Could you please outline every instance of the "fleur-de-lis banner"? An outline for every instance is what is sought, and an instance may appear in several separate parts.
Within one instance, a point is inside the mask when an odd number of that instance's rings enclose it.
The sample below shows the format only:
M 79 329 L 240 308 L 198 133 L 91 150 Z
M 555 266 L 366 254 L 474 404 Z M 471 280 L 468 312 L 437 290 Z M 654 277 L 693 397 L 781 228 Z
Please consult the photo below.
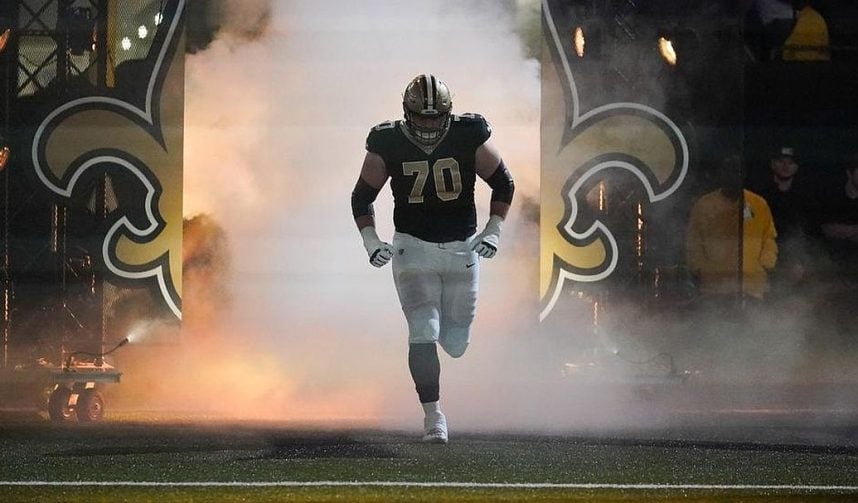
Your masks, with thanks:
M 76 192 L 78 182 L 90 171 L 104 171 L 141 188 L 133 191 L 142 195 L 138 200 L 124 203 L 109 216 L 100 251 L 106 270 L 116 278 L 134 285 L 150 288 L 176 318 L 181 318 L 182 278 L 182 181 L 184 81 L 183 16 L 185 0 L 164 1 L 160 24 L 146 59 L 135 62 L 133 79 L 124 86 L 117 85 L 114 92 L 74 98 L 53 109 L 37 127 L 32 145 L 31 156 L 36 175 L 46 187 L 62 199 L 71 199 Z
M 604 280 L 615 271 L 620 253 L 612 229 L 605 223 L 583 211 L 587 190 L 610 170 L 625 170 L 640 186 L 650 203 L 658 203 L 669 198 L 683 182 L 688 168 L 689 153 L 687 144 L 679 128 L 663 113 L 649 106 L 628 102 L 607 103 L 589 110 L 581 110 L 578 94 L 588 90 L 576 87 L 575 70 L 571 62 L 574 21 L 557 15 L 565 4 L 559 0 L 543 0 L 544 35 L 552 58 L 542 68 L 542 143 L 540 237 L 540 275 L 541 321 L 557 308 L 563 291 L 572 282 L 594 283 Z

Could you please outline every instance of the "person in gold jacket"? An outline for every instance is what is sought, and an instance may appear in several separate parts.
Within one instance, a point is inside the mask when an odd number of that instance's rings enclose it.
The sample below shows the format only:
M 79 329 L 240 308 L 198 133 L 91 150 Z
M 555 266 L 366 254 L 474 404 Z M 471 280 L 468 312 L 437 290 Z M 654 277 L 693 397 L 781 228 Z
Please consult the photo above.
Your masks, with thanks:
M 784 43 L 782 57 L 783 61 L 830 61 L 830 41 L 827 23 L 825 19 L 811 4 L 808 0 L 799 0 L 794 2 L 796 9 L 796 22 L 792 31 Z
M 686 259 L 688 268 L 698 281 L 700 292 L 704 294 L 735 295 L 739 290 L 739 225 L 741 208 L 742 236 L 742 269 L 741 282 L 744 295 L 752 298 L 763 299 L 768 289 L 768 273 L 776 264 L 778 251 L 775 239 L 777 235 L 769 206 L 761 196 L 741 188 L 740 160 L 736 157 L 730 157 L 723 162 L 718 171 L 718 188 L 700 197 L 692 207 L 686 235 Z

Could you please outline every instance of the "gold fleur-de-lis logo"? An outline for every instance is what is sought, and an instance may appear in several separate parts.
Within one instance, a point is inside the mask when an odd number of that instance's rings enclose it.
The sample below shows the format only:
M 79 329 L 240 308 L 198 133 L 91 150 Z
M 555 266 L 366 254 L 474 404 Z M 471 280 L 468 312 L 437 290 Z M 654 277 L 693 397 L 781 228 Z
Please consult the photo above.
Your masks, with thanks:
M 617 265 L 618 253 L 617 241 L 608 226 L 596 218 L 586 218 L 578 209 L 584 205 L 585 192 L 609 170 L 621 169 L 631 173 L 642 186 L 650 203 L 656 203 L 670 197 L 682 183 L 687 173 L 689 156 L 687 143 L 679 128 L 664 114 L 648 106 L 630 102 L 611 103 L 580 113 L 578 93 L 566 52 L 561 41 L 548 0 L 543 0 L 543 12 L 550 44 L 553 48 L 556 63 L 553 68 L 543 68 L 544 91 L 543 102 L 567 103 L 565 107 L 555 107 L 556 115 L 543 109 L 540 235 L 541 246 L 540 271 L 541 322 L 555 308 L 566 281 L 596 282 L 609 277 Z
M 36 175 L 47 188 L 62 198 L 72 198 L 79 181 L 90 171 L 122 172 L 140 184 L 145 194 L 141 201 L 132 201 L 125 212 L 114 212 L 100 249 L 104 265 L 115 276 L 154 288 L 172 313 L 181 320 L 182 170 L 182 131 L 184 84 L 184 62 L 180 41 L 185 0 L 172 0 L 164 5 L 161 29 L 156 34 L 147 63 L 150 69 L 142 103 L 133 103 L 117 96 L 90 96 L 74 99 L 54 109 L 38 126 L 32 144 L 31 156 Z

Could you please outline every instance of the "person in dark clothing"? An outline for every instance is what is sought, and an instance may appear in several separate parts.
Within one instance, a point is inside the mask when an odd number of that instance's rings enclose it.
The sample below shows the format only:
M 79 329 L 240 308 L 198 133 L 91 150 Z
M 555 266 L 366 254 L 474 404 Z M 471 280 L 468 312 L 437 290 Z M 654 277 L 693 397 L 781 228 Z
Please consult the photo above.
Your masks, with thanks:
M 808 273 L 807 266 L 811 254 L 809 236 L 811 191 L 807 180 L 802 176 L 800 164 L 792 147 L 782 146 L 770 152 L 768 172 L 752 186 L 752 190 L 762 196 L 769 205 L 775 225 L 779 255 L 778 264 L 770 275 L 772 294 L 776 296 L 790 293 L 792 289 L 805 280 Z

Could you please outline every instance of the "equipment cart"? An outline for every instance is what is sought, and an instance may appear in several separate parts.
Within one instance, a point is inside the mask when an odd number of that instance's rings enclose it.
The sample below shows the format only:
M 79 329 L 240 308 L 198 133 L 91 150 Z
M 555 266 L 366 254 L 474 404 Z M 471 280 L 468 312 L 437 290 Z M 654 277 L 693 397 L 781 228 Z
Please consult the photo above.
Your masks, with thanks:
M 13 410 L 46 410 L 51 420 L 57 422 L 74 422 L 87 423 L 101 420 L 104 416 L 106 403 L 101 391 L 106 384 L 119 383 L 122 374 L 112 365 L 105 363 L 99 366 L 94 363 L 75 363 L 68 367 L 59 368 L 54 366 L 12 369 L 0 369 L 0 388 L 7 391 L 2 395 L 12 403 L 4 404 Z

